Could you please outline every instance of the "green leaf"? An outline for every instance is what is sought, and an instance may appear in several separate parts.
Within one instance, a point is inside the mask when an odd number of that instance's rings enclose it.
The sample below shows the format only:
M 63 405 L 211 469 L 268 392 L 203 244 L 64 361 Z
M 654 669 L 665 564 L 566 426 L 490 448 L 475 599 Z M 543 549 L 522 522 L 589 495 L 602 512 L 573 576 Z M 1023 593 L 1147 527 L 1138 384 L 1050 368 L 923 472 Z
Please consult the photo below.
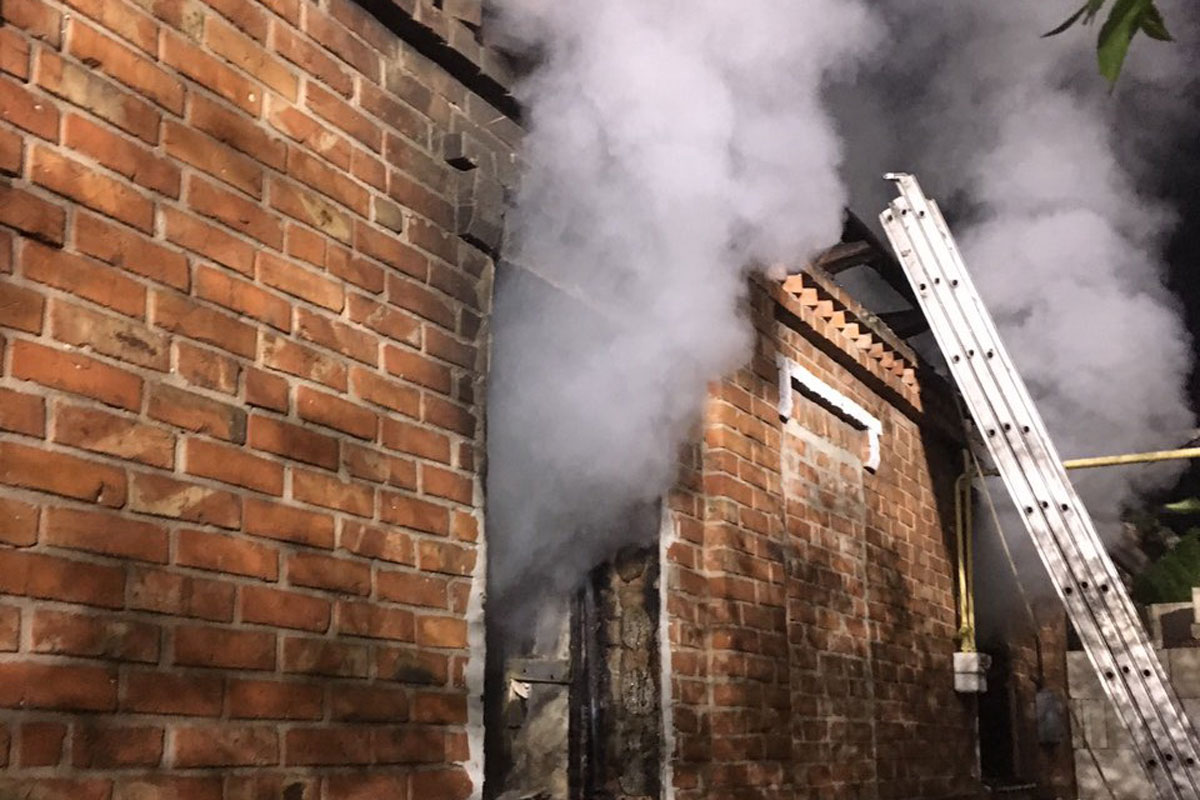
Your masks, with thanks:
M 1165 510 L 1175 513 L 1184 514 L 1191 514 L 1200 513 L 1200 498 L 1193 497 L 1164 505 Z
M 1087 12 L 1088 12 L 1093 0 L 1089 0 L 1066 20 L 1058 26 L 1042 35 L 1042 38 L 1049 38 L 1061 34 L 1070 28 Z
M 1174 41 L 1166 26 L 1163 16 L 1152 0 L 1143 16 L 1140 29 L 1151 38 L 1160 41 Z
M 1099 34 L 1098 47 L 1098 57 L 1100 72 L 1111 84 L 1115 84 L 1127 55 L 1130 44 L 1134 36 L 1141 27 L 1148 8 L 1152 7 L 1152 0 L 1117 0 Z

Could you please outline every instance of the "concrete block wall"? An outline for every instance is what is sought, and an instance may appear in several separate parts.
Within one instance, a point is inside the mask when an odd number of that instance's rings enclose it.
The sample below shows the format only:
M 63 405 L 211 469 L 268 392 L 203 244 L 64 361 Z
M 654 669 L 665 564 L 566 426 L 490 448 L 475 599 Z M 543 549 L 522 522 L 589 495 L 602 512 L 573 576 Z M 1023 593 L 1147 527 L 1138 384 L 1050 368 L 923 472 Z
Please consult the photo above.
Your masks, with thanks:
M 511 183 L 518 127 L 456 77 L 349 0 L 4 0 L 0 54 L 0 797 L 208 800 L 467 797 L 476 782 L 479 753 L 477 588 L 481 551 L 481 406 L 495 238 L 477 220 L 481 204 L 459 187 Z M 471 3 L 454 2 L 454 20 L 471 19 Z M 459 206 L 477 214 L 460 225 Z
M 1116 716 L 1085 654 L 1079 650 L 1067 653 L 1073 744 L 1075 751 L 1075 768 L 1079 800 L 1106 799 L 1131 800 L 1154 797 L 1154 788 L 1145 775 L 1128 734 Z M 1175 647 L 1156 650 L 1161 662 L 1194 725 L 1200 725 L 1200 647 Z
M 973 699 L 954 694 L 952 656 L 956 646 L 951 491 L 958 462 L 952 438 L 936 429 L 945 388 L 918 378 L 911 352 L 873 329 L 854 303 L 833 285 L 803 275 L 782 286 L 755 286 L 751 299 L 759 346 L 751 365 L 712 387 L 701 437 L 683 453 L 684 475 L 670 499 L 671 519 L 666 560 L 666 632 L 671 671 L 666 693 L 671 779 L 678 799 L 841 797 L 916 798 L 976 797 L 979 790 Z M 780 421 L 777 352 L 799 363 L 883 421 L 882 461 L 876 474 L 864 471 L 868 434 L 798 393 L 792 419 Z

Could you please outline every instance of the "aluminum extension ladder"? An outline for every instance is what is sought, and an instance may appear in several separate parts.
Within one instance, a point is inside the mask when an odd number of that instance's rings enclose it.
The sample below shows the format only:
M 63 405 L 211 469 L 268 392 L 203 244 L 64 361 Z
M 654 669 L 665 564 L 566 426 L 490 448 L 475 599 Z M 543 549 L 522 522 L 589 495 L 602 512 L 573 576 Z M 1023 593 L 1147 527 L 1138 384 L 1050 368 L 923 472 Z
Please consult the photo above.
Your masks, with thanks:
M 1200 750 L 1194 730 L 1168 680 L 1089 515 L 1072 486 L 1021 377 L 1015 369 L 964 264 L 956 244 L 935 202 L 926 198 L 915 178 L 904 173 L 885 176 L 896 183 L 900 194 L 881 215 L 881 221 L 972 416 L 1108 696 L 1133 741 L 1141 764 L 1160 799 L 1200 800 Z

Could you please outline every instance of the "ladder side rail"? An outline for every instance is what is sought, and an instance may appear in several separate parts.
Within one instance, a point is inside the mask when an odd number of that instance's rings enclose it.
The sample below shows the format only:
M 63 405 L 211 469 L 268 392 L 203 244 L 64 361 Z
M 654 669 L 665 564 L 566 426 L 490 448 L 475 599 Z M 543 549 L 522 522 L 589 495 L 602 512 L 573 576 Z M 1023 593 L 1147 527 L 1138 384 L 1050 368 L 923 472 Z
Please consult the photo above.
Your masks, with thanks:
M 1103 603 L 1113 614 L 1119 640 L 1126 643 L 1132 664 L 1120 664 L 1122 672 L 1131 668 L 1140 673 L 1165 725 L 1165 733 L 1179 751 L 1184 767 L 1195 766 L 1200 759 L 1194 726 L 1182 707 L 1161 662 L 1143 631 L 1137 611 L 1127 593 L 1123 591 L 1106 591 L 1108 587 L 1121 588 L 1120 578 L 1111 560 L 1107 557 L 1090 516 L 1069 478 L 1044 423 L 1005 348 L 999 347 L 995 353 L 1008 368 L 1000 372 L 1002 377 L 1012 379 L 1014 396 L 1023 401 L 1026 411 L 1023 417 L 1037 434 L 1027 437 L 1037 465 L 1048 480 L 1052 491 L 1057 484 L 1065 495 L 1065 509 L 1061 503 L 1054 513 L 1062 512 L 1058 520 L 1051 520 L 1051 530 L 1058 530 L 1056 522 L 1064 526 L 1070 542 L 1095 542 L 1095 547 L 1085 549 L 1087 572 L 1091 573 L 1091 586 L 1081 583 L 1075 589 L 1082 592 L 1093 602 Z M 965 301 L 978 322 L 997 343 L 1001 340 L 964 263 L 961 254 L 935 201 L 927 200 L 929 215 L 937 229 L 951 258 L 954 271 L 947 274 L 948 278 L 960 280 L 967 291 L 953 294 L 955 301 Z M 1192 768 L 1192 779 L 1200 787 L 1200 774 Z M 1145 675 L 1147 668 L 1157 675 Z
M 1070 559 L 1066 558 L 1060 549 L 1063 543 L 1054 541 L 1054 537 L 1045 535 L 1048 533 L 1052 534 L 1054 530 L 1052 522 L 1048 520 L 1042 520 L 1046 527 L 1038 538 L 1043 539 L 1042 545 L 1049 545 L 1048 549 L 1044 547 L 1040 549 L 1042 553 L 1044 562 L 1048 556 L 1053 563 L 1047 563 L 1047 568 L 1061 581 L 1055 586 L 1071 585 L 1065 581 L 1062 581 L 1063 578 L 1070 578 L 1071 571 L 1067 565 L 1073 560 L 1077 561 L 1086 557 L 1086 561 L 1091 562 L 1093 566 L 1099 568 L 1099 573 L 1094 572 L 1089 573 L 1089 577 L 1096 574 L 1103 574 L 1107 559 L 1101 559 L 1096 564 L 1096 559 L 1088 557 L 1086 553 L 1081 553 L 1074 547 L 1072 542 L 1067 542 L 1067 546 L 1073 551 L 1072 555 Z M 1063 602 L 1067 602 L 1071 606 L 1083 606 L 1075 609 L 1077 614 L 1081 613 L 1085 617 L 1089 617 L 1094 624 L 1098 623 L 1101 627 L 1102 633 L 1104 628 L 1111 629 L 1107 632 L 1115 638 L 1119 640 L 1128 640 L 1128 635 L 1122 635 L 1121 628 L 1125 628 L 1126 633 L 1129 629 L 1128 626 L 1119 624 L 1119 620 L 1112 617 L 1111 610 L 1101 607 L 1097 620 L 1097 609 L 1091 608 L 1087 603 L 1077 601 L 1069 603 L 1066 597 Z M 1141 705 L 1147 710 L 1151 712 L 1149 717 L 1141 720 L 1142 724 L 1148 724 L 1154 728 L 1159 728 L 1159 734 L 1164 733 L 1163 728 L 1168 727 L 1163 725 L 1163 721 L 1157 720 L 1157 714 L 1152 712 L 1158 708 L 1154 703 L 1150 695 L 1154 693 L 1150 692 L 1151 686 L 1143 686 L 1141 687 L 1127 687 L 1133 689 L 1135 695 L 1141 695 L 1138 699 L 1142 701 Z M 1014 494 L 1018 496 L 1032 494 L 1035 498 L 1039 493 L 1043 498 L 1053 493 L 1045 491 L 1048 487 L 1032 485 L 1024 488 L 1018 485 L 1011 485 L 1010 491 L 1015 490 Z M 1025 456 L 1019 460 L 1029 460 L 1038 456 L 1028 453 L 1022 453 L 1023 440 L 1018 438 L 1015 442 L 1006 442 L 1012 451 L 1011 455 L 1015 458 L 1019 458 Z M 990 346 L 994 349 L 999 342 L 998 336 L 995 342 L 989 342 L 985 340 L 975 342 L 977 349 L 982 353 L 982 348 Z M 910 240 L 910 250 L 920 249 L 926 251 L 925 256 L 936 255 L 928 251 L 931 249 L 928 242 L 923 242 L 921 247 L 918 248 L 914 242 Z M 944 339 L 941 343 L 948 352 L 953 352 L 956 348 L 953 347 L 952 343 L 944 340 L 948 334 L 942 330 L 943 336 L 938 337 Z M 1101 666 L 1111 670 L 1115 666 L 1113 654 L 1108 651 L 1108 656 L 1104 660 L 1107 664 Z M 1028 478 L 1031 475 L 1040 477 L 1039 471 L 1035 469 L 1028 473 L 1020 468 L 1020 461 L 1018 461 L 1018 471 L 1024 477 Z M 1102 643 L 1102 635 L 1098 640 L 1092 642 L 1093 646 L 1092 650 L 1095 650 L 1097 646 L 1103 651 L 1107 650 Z M 1001 417 L 994 409 L 990 409 L 991 403 L 988 402 L 989 409 L 994 415 L 998 417 L 995 421 L 997 424 L 996 429 L 998 429 Z M 928 274 L 924 274 L 926 284 L 935 286 L 939 285 L 931 280 Z M 927 231 L 923 231 L 917 230 L 921 234 L 915 238 L 919 241 L 929 234 Z M 975 334 L 979 334 L 968 323 L 963 329 Z M 1151 651 L 1149 655 L 1153 660 L 1154 666 L 1158 667 L 1158 661 Z M 1134 641 L 1128 643 L 1136 648 L 1139 643 L 1134 636 Z M 950 324 L 949 331 L 955 331 L 957 336 L 957 326 Z M 1007 477 L 1011 477 L 1013 470 L 1008 470 L 1004 472 Z M 953 309 L 954 303 L 950 303 L 951 310 L 955 310 L 962 314 L 962 309 Z M 985 391 L 983 400 L 991 400 L 990 396 Z M 969 345 L 961 348 L 964 354 L 970 349 Z M 974 365 L 967 359 L 973 373 L 974 371 Z M 1019 416 L 1011 413 L 1009 418 L 1016 418 Z M 898 208 L 902 218 L 904 209 Z M 1140 624 L 1134 629 L 1140 633 Z M 1041 505 L 1035 501 L 1034 509 Z M 1069 490 L 1070 484 L 1064 484 L 1065 488 Z M 919 286 L 913 286 L 919 292 L 921 291 Z M 1017 399 L 1021 399 L 1020 393 L 1016 393 Z M 917 215 L 913 215 L 915 219 L 911 220 L 915 224 Z M 1170 708 L 1172 704 L 1168 701 L 1167 708 Z M 936 258 L 930 263 L 937 263 Z M 1028 416 L 1035 418 L 1036 414 Z M 889 227 L 889 234 L 893 233 Z M 952 251 L 954 248 L 945 248 Z M 946 347 L 947 344 L 951 344 L 951 347 Z M 1031 400 L 1028 404 L 1032 407 Z M 1042 528 L 1043 524 L 1036 527 Z M 948 242 L 952 244 L 952 238 Z M 989 376 L 994 380 L 995 376 Z M 1005 411 L 1011 411 L 1011 409 L 1005 409 Z M 949 314 L 952 312 L 948 311 L 945 313 Z M 962 272 L 965 278 L 966 273 Z M 942 277 L 935 275 L 935 278 Z M 954 299 L 953 294 L 950 299 Z M 1086 625 L 1086 627 L 1091 627 L 1091 625 Z M 1089 635 L 1089 639 L 1094 638 Z M 906 234 L 905 238 L 909 238 Z M 943 244 L 947 244 L 944 240 Z M 1094 538 L 1094 531 L 1092 535 Z M 1122 615 L 1117 614 L 1118 617 Z

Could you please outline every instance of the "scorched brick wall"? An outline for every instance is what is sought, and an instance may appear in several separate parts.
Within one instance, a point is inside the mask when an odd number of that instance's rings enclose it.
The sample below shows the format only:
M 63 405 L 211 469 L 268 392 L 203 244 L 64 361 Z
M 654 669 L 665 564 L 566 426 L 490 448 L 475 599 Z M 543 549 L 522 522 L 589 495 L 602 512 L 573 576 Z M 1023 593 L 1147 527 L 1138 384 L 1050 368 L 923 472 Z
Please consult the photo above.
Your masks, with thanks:
M 468 733 L 469 606 L 481 527 L 482 385 L 496 220 L 476 195 L 493 197 L 511 177 L 517 128 L 497 110 L 350 0 L 3 0 L 0 40 L 0 762 L 0 797 L 85 800 L 227 800 L 466 797 L 472 786 L 465 764 L 480 756 Z M 451 44 L 444 50 L 457 75 L 488 59 L 472 36 L 479 3 L 408 3 L 383 14 Z

